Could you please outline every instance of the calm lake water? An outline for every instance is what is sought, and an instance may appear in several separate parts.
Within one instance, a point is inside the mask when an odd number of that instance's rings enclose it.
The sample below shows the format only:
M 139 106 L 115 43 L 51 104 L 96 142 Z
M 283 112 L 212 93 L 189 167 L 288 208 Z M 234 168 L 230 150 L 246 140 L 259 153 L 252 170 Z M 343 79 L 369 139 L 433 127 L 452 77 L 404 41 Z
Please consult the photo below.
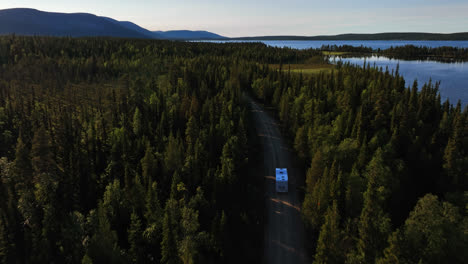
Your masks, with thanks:
M 390 72 L 396 69 L 397 65 L 399 65 L 399 71 L 406 81 L 406 86 L 412 86 L 414 80 L 418 80 L 418 87 L 422 87 L 422 85 L 432 79 L 433 84 L 437 81 L 441 82 L 439 90 L 443 101 L 447 99 L 453 104 L 455 104 L 460 100 L 464 108 L 468 103 L 468 62 L 456 63 L 444 63 L 433 61 L 414 61 L 396 60 L 383 57 L 371 56 L 373 57 L 359 58 L 335 58 L 335 60 L 339 60 L 360 66 L 364 66 L 364 61 L 368 62 L 371 66 L 382 67 L 384 71 L 387 66 Z
M 433 47 L 450 46 L 464 48 L 468 48 L 468 41 L 306 41 L 298 41 L 294 40 L 288 41 L 245 41 L 229 40 L 227 41 L 202 41 L 205 42 L 213 42 L 217 43 L 234 42 L 261 42 L 274 47 L 287 47 L 297 49 L 307 49 L 311 48 L 315 49 L 320 48 L 324 45 L 334 45 L 341 46 L 345 45 L 356 46 L 361 46 L 370 47 L 374 49 L 386 49 L 392 47 L 408 45 Z
M 390 71 L 395 70 L 397 65 L 400 65 L 399 73 L 405 78 L 406 86 L 412 85 L 415 79 L 418 81 L 420 88 L 425 83 L 432 79 L 433 83 L 440 81 L 440 93 L 443 101 L 449 99 L 452 104 L 456 104 L 460 100 L 464 108 L 468 103 L 468 62 L 458 63 L 444 63 L 432 61 L 413 61 L 395 60 L 384 57 L 378 57 L 374 56 L 365 58 L 341 58 L 342 61 L 362 66 L 365 60 L 371 64 L 384 69 L 388 67 Z M 320 48 L 324 45 L 337 45 L 366 46 L 375 49 L 385 49 L 394 46 L 401 46 L 409 44 L 417 46 L 437 47 L 446 46 L 451 46 L 463 48 L 468 48 L 468 41 L 260 41 L 261 42 L 274 47 L 288 47 L 297 49 Z M 209 41 L 212 42 L 259 42 L 259 41 Z

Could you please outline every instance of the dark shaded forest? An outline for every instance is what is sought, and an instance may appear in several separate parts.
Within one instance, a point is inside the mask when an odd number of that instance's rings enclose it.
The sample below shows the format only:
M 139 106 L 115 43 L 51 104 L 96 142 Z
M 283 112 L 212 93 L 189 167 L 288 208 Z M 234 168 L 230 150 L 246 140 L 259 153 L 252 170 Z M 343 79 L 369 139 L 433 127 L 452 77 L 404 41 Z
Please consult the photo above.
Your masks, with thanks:
M 85 38 L 0 37 L 0 158 L 1 181 L 0 186 L 0 259 L 2 263 L 234 263 L 239 261 L 258 262 L 262 239 L 262 191 L 248 167 L 257 160 L 249 160 L 250 144 L 249 119 L 242 98 L 241 87 L 249 87 L 258 62 L 296 61 L 311 57 L 311 53 L 267 48 L 263 45 L 223 45 L 162 41 Z
M 319 50 L 301 50 L 273 48 L 257 43 L 246 44 L 230 43 L 222 44 L 100 38 L 0 37 L 0 251 L 0 263 L 261 263 L 263 233 L 263 179 L 254 174 L 260 155 L 243 93 L 251 93 L 266 104 L 275 106 L 281 123 L 306 171 L 302 212 L 309 238 L 309 251 L 315 263 L 465 263 L 468 243 L 468 108 L 440 101 L 437 83 L 407 85 L 397 72 L 382 72 L 374 68 L 339 64 L 330 74 L 302 75 L 283 70 L 282 65 L 326 61 Z M 280 64 L 280 69 L 272 69 L 269 64 Z

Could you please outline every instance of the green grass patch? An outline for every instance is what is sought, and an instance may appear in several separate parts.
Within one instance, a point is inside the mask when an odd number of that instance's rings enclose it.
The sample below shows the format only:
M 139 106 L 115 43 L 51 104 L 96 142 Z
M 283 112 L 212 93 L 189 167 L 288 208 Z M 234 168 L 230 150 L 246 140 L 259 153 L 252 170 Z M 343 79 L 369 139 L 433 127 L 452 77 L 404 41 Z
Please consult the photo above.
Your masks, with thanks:
M 328 73 L 332 71 L 333 68 L 317 68 L 313 69 L 291 69 L 291 72 L 295 73 L 310 74 L 318 74 L 322 72 Z
M 324 55 L 333 56 L 339 56 L 344 55 L 350 53 L 348 52 L 344 52 L 328 51 L 322 51 L 323 56 Z
M 317 74 L 321 72 L 325 72 L 327 73 L 332 71 L 335 67 L 334 65 L 328 64 L 287 64 L 282 66 L 282 71 L 285 72 L 289 71 L 289 70 L 294 73 L 311 74 Z M 272 64 L 269 66 L 273 69 L 279 69 L 281 65 L 277 64 Z

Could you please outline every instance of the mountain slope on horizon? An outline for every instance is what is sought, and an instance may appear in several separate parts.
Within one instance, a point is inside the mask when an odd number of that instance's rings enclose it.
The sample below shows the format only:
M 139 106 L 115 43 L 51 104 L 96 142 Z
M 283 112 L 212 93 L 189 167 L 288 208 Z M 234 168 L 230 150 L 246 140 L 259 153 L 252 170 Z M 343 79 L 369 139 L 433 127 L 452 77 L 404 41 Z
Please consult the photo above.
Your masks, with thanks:
M 331 35 L 309 36 L 289 36 L 285 35 L 273 36 L 259 36 L 249 37 L 229 38 L 235 40 L 409 40 L 415 41 L 422 40 L 468 40 L 468 32 L 452 33 L 431 33 L 409 32 L 390 32 L 388 33 L 360 34 L 356 34 L 352 33 L 348 34 Z
M 158 34 L 148 30 L 132 22 L 128 21 L 118 21 L 111 18 L 105 17 L 103 17 L 114 23 L 116 23 L 125 28 L 130 30 L 135 31 L 146 36 L 148 38 L 163 38 L 162 36 Z
M 75 37 L 96 36 L 121 37 L 136 38 L 148 38 L 148 36 L 135 30 L 130 29 L 121 25 L 115 20 L 86 13 L 73 13 L 69 14 L 61 13 L 45 12 L 33 9 L 21 8 L 0 10 L 0 35 L 12 34 L 23 35 L 69 36 Z
M 157 39 L 190 40 L 188 39 L 225 39 L 225 37 L 206 31 L 190 31 L 186 30 L 174 31 L 158 31 L 152 32 L 130 21 L 120 21 L 107 17 L 102 17 L 87 13 L 65 13 L 47 12 L 34 9 L 23 8 L 8 9 L 0 10 L 0 35 L 6 35 L 10 34 L 25 35 L 60 36 L 83 37 L 101 36 L 112 37 L 134 38 Z
M 180 30 L 173 30 L 169 31 L 154 31 L 152 32 L 161 35 L 163 38 L 168 39 L 172 39 L 176 40 L 181 39 L 202 40 L 221 39 L 228 39 L 228 38 L 211 32 L 205 31 L 200 31 Z

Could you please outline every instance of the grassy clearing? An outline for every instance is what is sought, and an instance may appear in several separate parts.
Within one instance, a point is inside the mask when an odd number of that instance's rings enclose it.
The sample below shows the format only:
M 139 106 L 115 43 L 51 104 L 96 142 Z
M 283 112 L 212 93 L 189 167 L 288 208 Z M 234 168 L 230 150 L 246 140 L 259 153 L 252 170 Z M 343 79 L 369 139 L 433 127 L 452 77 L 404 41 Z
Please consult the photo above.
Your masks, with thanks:
M 333 68 L 318 68 L 314 69 L 293 69 L 290 71 L 294 73 L 311 74 L 318 74 L 322 72 L 328 73 L 332 71 Z
M 344 55 L 350 53 L 348 52 L 344 52 L 328 51 L 322 51 L 323 56 L 324 55 L 335 56 L 339 56 Z
M 317 74 L 321 72 L 331 72 L 335 67 L 334 65 L 328 64 L 286 64 L 288 65 L 283 65 L 282 70 L 286 72 L 290 70 L 290 71 L 294 73 L 311 74 Z M 277 64 L 272 64 L 269 66 L 273 69 L 279 69 L 281 65 Z

